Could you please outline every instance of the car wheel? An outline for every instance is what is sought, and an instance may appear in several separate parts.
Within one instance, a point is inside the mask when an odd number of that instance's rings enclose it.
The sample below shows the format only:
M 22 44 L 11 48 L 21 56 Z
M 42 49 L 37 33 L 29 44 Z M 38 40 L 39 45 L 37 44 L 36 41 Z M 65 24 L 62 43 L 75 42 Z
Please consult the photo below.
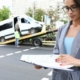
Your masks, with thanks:
M 31 28 L 29 32 L 31 34 L 33 34 L 37 32 L 36 29 L 32 28 Z

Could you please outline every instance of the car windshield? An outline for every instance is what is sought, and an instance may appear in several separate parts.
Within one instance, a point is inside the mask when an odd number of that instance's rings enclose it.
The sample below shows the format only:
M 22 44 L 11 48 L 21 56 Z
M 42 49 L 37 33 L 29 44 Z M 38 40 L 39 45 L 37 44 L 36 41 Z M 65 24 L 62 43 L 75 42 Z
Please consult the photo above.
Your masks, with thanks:
M 30 21 L 36 21 L 34 19 L 30 17 L 25 17 Z

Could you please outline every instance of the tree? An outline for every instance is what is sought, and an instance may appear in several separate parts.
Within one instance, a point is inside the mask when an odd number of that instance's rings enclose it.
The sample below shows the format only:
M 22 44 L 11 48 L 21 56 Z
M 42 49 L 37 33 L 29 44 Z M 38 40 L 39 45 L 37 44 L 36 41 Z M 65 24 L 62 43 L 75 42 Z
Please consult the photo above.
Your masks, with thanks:
M 0 9 L 0 21 L 7 19 L 8 19 L 11 13 L 9 9 L 10 8 L 8 8 L 4 6 Z
M 39 21 L 41 21 L 42 17 L 45 13 L 45 11 L 41 9 L 36 9 L 35 12 L 34 18 Z
M 31 8 L 28 8 L 28 10 L 25 14 L 31 17 L 32 17 L 32 14 L 33 12 Z
M 65 25 L 67 23 L 69 19 L 68 15 L 64 12 L 62 12 L 61 15 L 64 15 L 62 16 L 61 16 L 60 21 L 64 22 Z M 64 14 L 62 14 L 62 13 L 63 13 Z
M 58 9 L 52 10 L 54 9 L 51 9 L 47 11 L 47 13 L 50 18 L 50 23 L 51 27 L 55 26 L 55 22 L 59 19 L 59 14 L 58 16 L 59 12 L 58 14 Z
M 42 17 L 45 13 L 44 10 L 40 9 L 35 9 L 34 14 L 34 19 L 38 21 L 41 21 Z M 32 17 L 33 13 L 33 11 L 30 7 L 27 12 L 25 14 L 31 17 Z

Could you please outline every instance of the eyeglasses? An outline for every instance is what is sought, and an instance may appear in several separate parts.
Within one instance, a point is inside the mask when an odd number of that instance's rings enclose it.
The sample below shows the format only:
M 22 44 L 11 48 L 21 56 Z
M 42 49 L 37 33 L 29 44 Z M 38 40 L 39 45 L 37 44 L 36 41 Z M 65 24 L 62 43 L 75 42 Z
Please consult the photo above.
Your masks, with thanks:
M 67 6 L 63 7 L 63 9 L 66 13 L 67 12 L 70 10 L 73 12 L 75 12 L 78 8 L 78 6 L 74 5 L 73 5 L 70 7 Z

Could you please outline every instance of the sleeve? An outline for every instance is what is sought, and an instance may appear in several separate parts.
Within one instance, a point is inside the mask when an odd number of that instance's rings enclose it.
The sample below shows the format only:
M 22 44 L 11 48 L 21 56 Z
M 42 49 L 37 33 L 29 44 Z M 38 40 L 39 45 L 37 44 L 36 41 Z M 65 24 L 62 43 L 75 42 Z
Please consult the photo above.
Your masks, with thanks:
M 64 26 L 65 25 L 61 26 L 58 30 L 57 36 L 56 37 L 56 41 L 55 45 L 53 49 L 53 54 L 59 54 L 59 40 L 61 32 Z

